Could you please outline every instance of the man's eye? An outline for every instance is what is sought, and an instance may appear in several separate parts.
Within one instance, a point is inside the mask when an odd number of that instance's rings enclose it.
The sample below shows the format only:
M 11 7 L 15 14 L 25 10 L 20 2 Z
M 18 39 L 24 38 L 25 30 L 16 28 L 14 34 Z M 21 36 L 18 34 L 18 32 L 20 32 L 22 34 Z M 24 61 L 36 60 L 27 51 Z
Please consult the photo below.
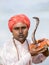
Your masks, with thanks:
M 22 27 L 22 29 L 26 29 L 26 27 Z
M 19 27 L 17 27 L 13 29 L 18 30 L 19 30 Z

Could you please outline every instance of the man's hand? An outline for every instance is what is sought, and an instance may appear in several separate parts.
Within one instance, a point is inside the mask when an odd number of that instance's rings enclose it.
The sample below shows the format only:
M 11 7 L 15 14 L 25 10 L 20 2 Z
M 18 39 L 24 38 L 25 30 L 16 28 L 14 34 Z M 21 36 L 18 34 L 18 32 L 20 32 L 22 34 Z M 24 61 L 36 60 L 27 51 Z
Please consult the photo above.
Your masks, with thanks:
M 44 38 L 37 41 L 38 44 L 36 45 L 32 43 L 33 44 L 29 45 L 29 50 L 31 54 L 31 55 L 35 55 L 39 53 L 45 52 L 46 51 L 48 47 L 49 41 L 49 40 Z

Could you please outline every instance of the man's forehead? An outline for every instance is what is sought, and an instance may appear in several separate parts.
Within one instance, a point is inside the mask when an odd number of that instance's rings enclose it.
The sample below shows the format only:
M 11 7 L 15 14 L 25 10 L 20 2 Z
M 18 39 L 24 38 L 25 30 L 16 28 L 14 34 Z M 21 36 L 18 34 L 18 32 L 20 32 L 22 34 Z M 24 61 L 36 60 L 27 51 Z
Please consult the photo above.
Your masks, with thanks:
M 25 23 L 19 22 L 17 23 L 12 27 L 27 27 L 27 25 Z

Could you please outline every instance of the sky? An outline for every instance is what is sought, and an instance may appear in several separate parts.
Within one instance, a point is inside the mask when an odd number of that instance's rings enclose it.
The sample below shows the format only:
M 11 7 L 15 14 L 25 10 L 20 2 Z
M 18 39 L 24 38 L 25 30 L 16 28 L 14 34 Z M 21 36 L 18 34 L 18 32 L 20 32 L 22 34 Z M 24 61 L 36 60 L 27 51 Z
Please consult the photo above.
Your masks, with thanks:
M 36 32 L 36 39 L 47 38 L 49 39 L 49 0 L 0 0 L 0 46 L 2 46 L 6 40 L 8 40 L 11 36 L 12 38 L 12 35 L 8 28 L 8 21 L 10 17 L 17 14 L 22 14 L 20 13 L 25 14 L 29 17 L 31 24 L 29 31 L 28 39 L 32 40 L 31 39 L 32 33 L 34 29 L 35 23 L 33 19 L 31 18 L 35 16 L 39 17 L 40 21 L 38 28 Z

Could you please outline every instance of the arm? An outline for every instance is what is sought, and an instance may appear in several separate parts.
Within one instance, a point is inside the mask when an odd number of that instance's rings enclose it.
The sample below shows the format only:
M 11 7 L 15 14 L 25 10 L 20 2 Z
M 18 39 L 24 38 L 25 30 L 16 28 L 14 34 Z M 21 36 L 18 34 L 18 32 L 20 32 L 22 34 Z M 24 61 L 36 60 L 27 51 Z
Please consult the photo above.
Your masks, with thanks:
M 26 55 L 25 55 L 21 58 L 20 59 L 20 60 L 15 62 L 13 61 L 10 62 L 10 61 L 4 59 L 4 60 L 3 62 L 3 57 L 1 61 L 2 63 L 0 65 L 28 65 L 32 65 L 32 61 L 30 53 L 26 53 Z M 4 62 L 5 60 L 7 62 Z M 29 63 L 30 63 L 31 64 L 29 64 Z
M 25 64 L 29 65 L 27 63 L 31 62 L 30 63 L 30 65 L 32 64 L 32 60 L 31 57 L 29 53 L 28 53 L 20 59 L 15 65 L 27 65 Z

